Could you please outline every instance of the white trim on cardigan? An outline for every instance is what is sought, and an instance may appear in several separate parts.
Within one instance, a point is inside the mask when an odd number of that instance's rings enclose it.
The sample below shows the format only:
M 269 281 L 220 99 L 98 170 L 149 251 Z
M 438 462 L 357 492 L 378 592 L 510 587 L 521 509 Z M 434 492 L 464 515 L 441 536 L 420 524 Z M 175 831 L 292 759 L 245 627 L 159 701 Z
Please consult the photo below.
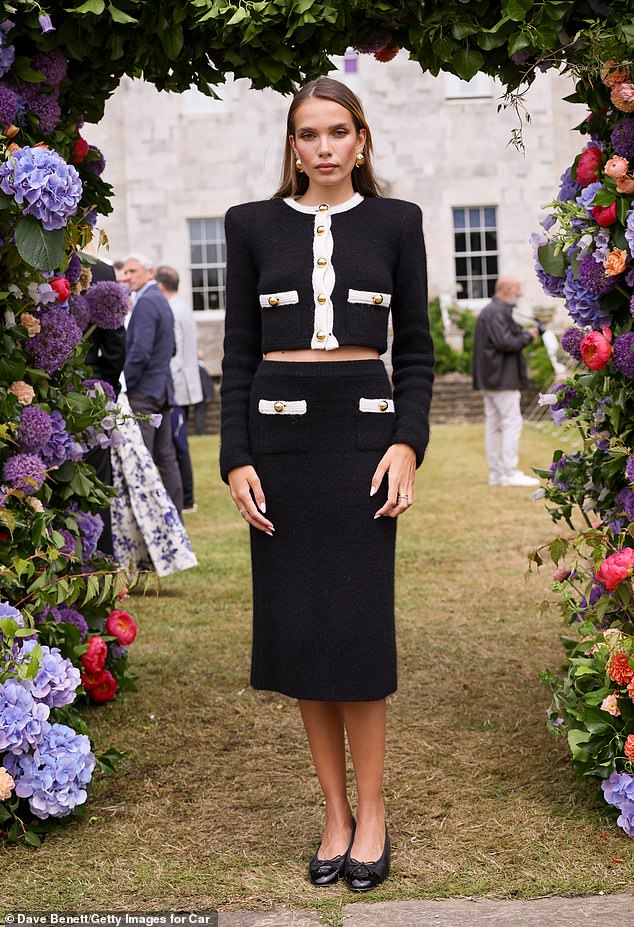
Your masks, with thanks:
M 363 201 L 364 197 L 356 191 L 351 198 L 342 203 L 329 206 L 329 210 L 330 214 L 335 214 L 347 211 L 353 208 Z M 282 201 L 294 209 L 303 213 L 312 214 L 319 210 L 319 205 L 305 205 L 298 202 L 292 197 L 285 197 Z
M 373 399 L 361 398 L 359 400 L 359 409 L 361 412 L 376 413 L 395 413 L 395 408 L 394 403 L 392 399 L 384 398 Z
M 385 307 L 389 307 L 391 303 L 391 293 L 383 293 L 376 291 L 364 291 L 353 289 L 348 289 L 348 303 L 375 305 Z
M 295 304 L 299 302 L 298 290 L 292 290 L 290 291 L 284 291 L 266 294 L 259 294 L 259 300 L 261 308 L 265 308 Z
M 258 405 L 258 411 L 263 414 L 275 414 L 298 415 L 306 414 L 307 410 L 307 404 L 306 400 L 296 400 L 292 401 L 284 400 L 274 400 L 260 399 Z

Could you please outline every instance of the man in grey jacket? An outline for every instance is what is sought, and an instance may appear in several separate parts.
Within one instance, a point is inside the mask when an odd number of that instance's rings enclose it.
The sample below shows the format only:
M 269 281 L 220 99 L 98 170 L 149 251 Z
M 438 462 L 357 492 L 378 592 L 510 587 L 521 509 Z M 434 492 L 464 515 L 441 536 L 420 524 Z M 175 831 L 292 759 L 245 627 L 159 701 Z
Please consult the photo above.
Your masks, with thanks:
M 503 276 L 497 280 L 494 299 L 481 311 L 476 324 L 473 349 L 473 387 L 483 392 L 485 416 L 485 447 L 489 470 L 489 484 L 495 486 L 531 486 L 539 484 L 539 480 L 517 469 L 520 437 L 523 423 L 520 408 L 520 391 L 528 385 L 523 349 L 537 337 L 537 328 L 524 329 L 513 319 L 512 308 L 522 294 L 520 281 L 510 276 Z
M 174 387 L 174 407 L 172 411 L 172 424 L 175 447 L 182 479 L 184 496 L 183 509 L 185 513 L 195 511 L 193 474 L 187 437 L 185 407 L 199 403 L 202 399 L 202 391 L 197 352 L 197 327 L 193 312 L 186 302 L 178 296 L 179 276 L 175 269 L 165 264 L 156 269 L 155 280 L 168 302 L 173 313 L 176 350 L 171 362 L 171 371 Z

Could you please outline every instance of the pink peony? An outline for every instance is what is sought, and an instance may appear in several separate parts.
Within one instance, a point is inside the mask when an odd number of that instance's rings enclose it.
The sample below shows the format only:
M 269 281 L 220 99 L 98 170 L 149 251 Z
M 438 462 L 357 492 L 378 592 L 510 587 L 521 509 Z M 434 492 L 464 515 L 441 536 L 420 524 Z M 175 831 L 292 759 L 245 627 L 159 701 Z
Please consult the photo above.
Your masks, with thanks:
M 621 550 L 607 557 L 600 566 L 595 575 L 595 579 L 604 585 L 608 591 L 613 591 L 620 582 L 632 575 L 634 568 L 634 549 L 626 547 Z
M 617 698 L 618 692 L 615 691 L 604 699 L 600 706 L 601 710 L 606 711 L 615 717 L 618 717 L 621 713 L 617 705 Z
M 617 179 L 617 192 L 624 194 L 629 194 L 634 192 L 634 179 L 628 175 Z
M 617 156 L 612 156 L 605 165 L 605 173 L 610 177 L 617 180 L 627 174 L 629 167 L 628 161 L 624 158 Z
M 617 208 L 616 201 L 609 206 L 605 207 L 599 206 L 594 206 L 592 209 L 593 217 L 598 224 L 603 227 L 608 227 L 614 224 L 617 220 Z
M 96 674 L 103 669 L 107 654 L 107 644 L 99 635 L 95 635 L 90 638 L 87 651 L 81 657 L 81 662 L 86 671 L 90 674 Z
M 19 403 L 23 405 L 30 405 L 35 396 L 35 392 L 33 388 L 24 381 L 19 380 L 13 382 L 10 386 L 8 391 L 16 396 Z
M 592 147 L 585 150 L 581 155 L 577 164 L 576 173 L 576 179 L 584 188 L 591 183 L 596 182 L 599 178 L 601 164 L 603 157 L 602 153 L 598 148 Z
M 557 582 L 562 582 L 566 580 L 570 575 L 571 571 L 564 567 L 559 567 L 553 575 L 553 580 Z
M 589 369 L 598 370 L 606 366 L 612 354 L 612 347 L 610 343 L 612 336 L 611 331 L 605 326 L 603 326 L 602 332 L 592 331 L 581 340 L 580 347 L 583 362 Z
M 108 616 L 105 623 L 105 628 L 109 634 L 117 637 L 120 644 L 125 645 L 129 645 L 135 640 L 137 633 L 137 626 L 134 620 L 127 612 L 120 610 L 112 610 Z

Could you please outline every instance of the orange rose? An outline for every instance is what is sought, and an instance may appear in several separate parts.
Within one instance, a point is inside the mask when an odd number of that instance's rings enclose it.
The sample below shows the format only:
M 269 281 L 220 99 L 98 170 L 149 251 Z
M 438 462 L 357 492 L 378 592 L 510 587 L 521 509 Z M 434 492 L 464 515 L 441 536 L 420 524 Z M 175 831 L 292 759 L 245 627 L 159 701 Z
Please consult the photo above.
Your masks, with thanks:
M 14 394 L 18 400 L 19 403 L 23 405 L 30 405 L 35 397 L 35 393 L 33 388 L 23 380 L 19 380 L 13 382 L 9 388 L 9 392 Z
M 4 766 L 0 766 L 0 801 L 8 800 L 11 796 L 11 793 L 15 786 L 15 782 Z
M 607 276 L 615 276 L 623 272 L 626 266 L 627 260 L 627 252 L 622 249 L 615 248 L 607 257 L 603 264 Z
M 618 66 L 614 61 L 609 61 L 604 64 L 601 74 L 601 78 L 603 82 L 607 87 L 612 88 L 618 83 L 623 83 L 629 79 L 629 74 L 628 69 L 622 66 Z
M 632 85 L 630 84 L 617 83 L 613 88 L 610 95 L 611 102 L 616 108 L 623 112 L 634 112 L 634 99 L 629 98 Z M 622 93 L 624 89 L 626 93 Z
M 613 156 L 607 161 L 604 169 L 606 174 L 610 177 L 616 179 L 624 176 L 628 172 L 629 164 L 626 159 L 619 156 Z
M 634 179 L 628 175 L 617 179 L 616 184 L 617 190 L 619 193 L 630 194 L 634 191 Z
M 40 332 L 41 328 L 40 321 L 30 313 L 24 312 L 20 317 L 20 323 L 27 331 L 28 337 L 31 338 Z

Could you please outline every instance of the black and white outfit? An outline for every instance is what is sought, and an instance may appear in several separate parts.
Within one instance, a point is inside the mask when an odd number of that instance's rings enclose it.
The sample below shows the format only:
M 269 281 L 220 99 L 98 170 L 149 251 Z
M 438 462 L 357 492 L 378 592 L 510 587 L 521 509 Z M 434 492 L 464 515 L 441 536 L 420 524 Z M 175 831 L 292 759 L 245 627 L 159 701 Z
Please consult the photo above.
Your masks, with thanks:
M 427 317 L 425 256 L 420 208 L 409 202 L 356 195 L 342 205 L 307 206 L 279 198 L 232 207 L 226 214 L 227 264 L 227 303 L 222 386 L 221 471 L 224 481 L 234 467 L 253 464 L 261 480 L 269 516 L 276 529 L 272 537 L 251 527 L 253 610 L 252 686 L 306 699 L 360 701 L 384 698 L 397 688 L 394 612 L 394 556 L 396 518 L 372 518 L 387 499 L 387 477 L 374 497 L 369 496 L 371 479 L 378 462 L 392 443 L 406 443 L 415 450 L 417 466 L 421 464 L 429 436 L 428 417 L 433 377 L 433 347 Z M 393 324 L 393 392 L 383 363 L 379 359 L 323 362 L 264 361 L 262 355 L 270 351 L 306 348 L 328 351 L 342 345 L 367 346 L 385 353 L 390 312 Z

